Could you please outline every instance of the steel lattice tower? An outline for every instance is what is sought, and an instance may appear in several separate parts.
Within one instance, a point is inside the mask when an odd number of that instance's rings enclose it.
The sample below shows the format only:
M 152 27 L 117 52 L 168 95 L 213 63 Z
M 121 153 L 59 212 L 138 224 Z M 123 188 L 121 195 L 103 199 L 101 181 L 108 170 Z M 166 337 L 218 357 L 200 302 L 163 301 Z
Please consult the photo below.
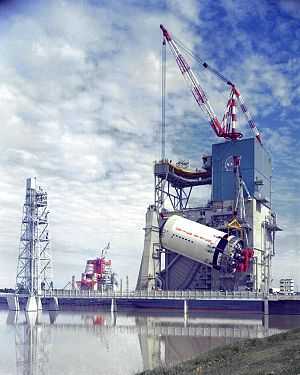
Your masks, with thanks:
M 52 264 L 50 254 L 50 242 L 48 230 L 48 217 L 47 192 L 40 187 L 37 188 L 36 182 L 36 178 L 28 178 L 26 181 L 26 191 L 25 202 L 23 208 L 23 212 L 18 261 L 16 284 L 16 290 L 31 295 L 39 295 L 41 290 L 53 288 L 52 275 Z

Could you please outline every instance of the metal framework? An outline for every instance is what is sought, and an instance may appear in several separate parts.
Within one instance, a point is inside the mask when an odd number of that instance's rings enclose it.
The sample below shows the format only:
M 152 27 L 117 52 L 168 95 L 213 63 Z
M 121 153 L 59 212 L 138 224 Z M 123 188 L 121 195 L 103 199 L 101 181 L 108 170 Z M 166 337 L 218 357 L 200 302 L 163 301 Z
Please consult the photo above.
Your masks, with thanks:
M 244 100 L 236 86 L 222 74 L 197 57 L 169 33 L 164 26 L 160 25 L 163 35 L 161 61 L 161 158 L 154 166 L 154 205 L 149 206 L 146 217 L 146 226 L 144 248 L 137 290 L 154 288 L 163 289 L 205 289 L 230 291 L 240 289 L 268 292 L 271 275 L 271 260 L 274 253 L 275 231 L 280 230 L 276 224 L 276 218 L 267 204 L 268 200 L 258 197 L 247 173 L 244 181 L 240 168 L 241 155 L 235 155 L 238 151 L 247 161 L 254 157 L 253 152 L 265 152 L 264 148 L 258 148 L 246 153 L 243 149 L 239 149 L 239 140 L 244 135 L 237 130 L 237 109 L 242 112 L 257 141 L 262 145 L 261 137 L 253 119 L 246 106 Z M 217 150 L 213 150 L 211 156 L 204 157 L 202 169 L 191 169 L 187 163 L 170 161 L 166 155 L 166 44 L 168 44 L 183 77 L 187 83 L 197 104 L 204 113 L 216 135 L 230 141 L 221 151 L 232 159 L 230 170 L 222 163 L 227 163 L 222 154 L 216 154 Z M 243 255 L 245 267 L 241 267 L 234 276 L 226 273 L 222 274 L 184 256 L 163 248 L 160 239 L 159 228 L 172 213 L 182 214 L 187 219 L 239 236 L 243 241 Z M 183 51 L 200 63 L 205 69 L 213 74 L 230 87 L 230 94 L 223 118 L 219 121 L 198 78 L 181 52 Z M 191 196 L 193 188 L 202 185 L 212 185 L 212 199 L 203 207 L 191 207 Z M 230 181 L 231 193 L 225 190 L 224 194 L 216 194 L 217 189 L 223 189 L 231 174 L 234 182 Z M 266 170 L 266 183 L 269 184 L 268 166 L 260 165 L 262 171 Z M 153 285 L 153 279 L 161 281 Z M 152 216 L 147 219 L 149 212 Z M 143 284 L 140 280 L 146 280 Z
M 155 175 L 155 205 L 159 213 L 165 206 L 166 200 L 171 204 L 172 210 L 176 211 L 186 209 L 188 205 L 189 199 L 192 191 L 192 187 L 183 188 L 174 186 L 165 178 Z
M 249 247 L 248 235 L 249 237 L 249 230 L 252 229 L 247 219 L 246 213 L 245 200 L 244 196 L 246 195 L 248 201 L 252 200 L 251 196 L 247 187 L 242 177 L 240 169 L 240 156 L 235 155 L 233 158 L 233 169 L 236 181 L 236 187 L 235 185 L 236 193 L 235 191 L 236 197 L 234 205 L 234 215 L 237 219 L 237 223 L 242 230 L 242 236 L 244 243 L 245 247 Z M 227 226 L 230 227 L 230 224 Z
M 40 187 L 37 188 L 35 178 L 28 178 L 26 181 L 26 189 L 25 202 L 23 208 L 23 212 L 18 261 L 16 281 L 16 291 L 33 295 L 39 295 L 42 290 L 50 289 L 53 287 L 52 276 L 52 260 L 49 252 L 50 246 L 50 242 L 48 228 L 48 216 L 49 212 L 47 198 L 47 192 Z
M 276 232 L 283 230 L 277 225 L 276 218 L 276 214 L 271 212 L 270 214 L 261 225 L 261 229 L 264 234 L 264 242 L 263 246 L 264 248 L 263 259 L 262 278 L 264 281 L 264 292 L 267 294 L 271 286 L 272 276 L 272 259 L 275 255 L 275 236 Z
M 188 168 L 188 162 L 179 162 L 175 165 L 169 160 L 165 159 L 155 163 L 154 170 L 154 188 L 155 192 L 154 201 L 157 212 L 160 213 L 166 206 L 167 202 L 170 202 L 172 211 L 182 210 L 188 208 L 189 201 L 193 188 L 193 187 L 203 185 L 211 184 L 211 171 L 206 169 L 201 170 L 192 170 Z

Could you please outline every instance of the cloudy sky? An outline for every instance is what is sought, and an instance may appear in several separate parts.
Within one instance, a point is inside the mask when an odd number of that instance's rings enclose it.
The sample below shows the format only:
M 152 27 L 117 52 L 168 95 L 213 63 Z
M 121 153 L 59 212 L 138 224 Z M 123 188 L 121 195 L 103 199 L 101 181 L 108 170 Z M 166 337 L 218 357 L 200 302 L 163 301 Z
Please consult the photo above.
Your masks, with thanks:
M 160 156 L 159 132 L 160 120 L 160 62 L 161 40 L 160 23 L 165 24 L 171 32 L 197 54 L 237 83 L 263 135 L 264 143 L 273 155 L 273 206 L 278 214 L 278 221 L 284 230 L 278 237 L 276 258 L 274 262 L 274 280 L 284 276 L 294 276 L 299 286 L 300 242 L 299 232 L 300 216 L 299 192 L 300 170 L 300 5 L 297 0 L 267 1 L 258 0 L 182 1 L 137 1 L 59 0 L 5 1 L 0 1 L 0 135 L 0 286 L 14 286 L 26 178 L 34 175 L 49 194 L 51 244 L 56 285 L 62 288 L 74 275 L 80 276 L 87 258 L 95 256 L 110 240 L 114 270 L 123 278 L 128 274 L 131 286 L 135 285 L 143 244 L 144 215 L 148 205 L 153 202 L 153 161 Z M 210 152 L 211 143 L 218 141 L 198 108 L 179 73 L 173 58 L 169 54 L 167 66 L 167 156 L 171 159 L 190 159 L 193 166 L 201 166 L 201 154 Z M 228 88 L 198 67 L 198 73 L 218 116 L 222 116 L 228 95 Z M 250 131 L 241 123 L 246 136 L 251 136 Z

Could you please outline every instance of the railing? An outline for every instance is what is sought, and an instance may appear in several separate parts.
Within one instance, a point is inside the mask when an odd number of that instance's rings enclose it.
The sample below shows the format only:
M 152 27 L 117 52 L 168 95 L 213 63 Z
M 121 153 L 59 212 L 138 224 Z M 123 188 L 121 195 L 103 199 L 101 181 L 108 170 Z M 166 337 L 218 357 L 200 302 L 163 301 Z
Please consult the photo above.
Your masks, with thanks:
M 299 294 L 297 295 L 274 294 L 270 294 L 268 297 L 268 298 L 270 301 L 287 300 L 300 300 L 300 296 Z
M 186 291 L 165 291 L 151 290 L 129 291 L 121 291 L 116 292 L 108 291 L 78 290 L 67 290 L 55 289 L 52 291 L 48 291 L 44 293 L 45 298 L 53 296 L 57 297 L 74 298 L 100 298 L 104 299 L 108 298 L 125 299 L 181 299 L 179 300 L 188 299 L 186 300 L 194 299 L 249 299 L 264 299 L 264 295 L 262 293 L 239 291 L 228 292 L 208 291 L 194 291 L 190 290 Z
M 182 291 L 173 290 L 165 291 L 151 290 L 129 291 L 120 291 L 116 292 L 108 291 L 76 290 L 55 289 L 50 291 L 43 291 L 41 297 L 76 298 L 100 298 L 105 299 L 109 298 L 120 299 L 177 299 L 184 300 L 219 299 L 225 300 L 228 299 L 243 299 L 250 300 L 248 299 L 263 300 L 268 299 L 269 301 L 290 300 L 300 300 L 300 295 L 292 295 L 272 294 L 266 295 L 260 292 L 255 292 L 235 291 L 231 292 L 227 291 L 226 292 L 214 291 L 192 291 L 194 290 Z M 13 293 L 0 293 L 0 298 L 5 298 L 9 295 L 16 295 Z M 17 294 L 21 297 L 27 297 L 27 294 Z

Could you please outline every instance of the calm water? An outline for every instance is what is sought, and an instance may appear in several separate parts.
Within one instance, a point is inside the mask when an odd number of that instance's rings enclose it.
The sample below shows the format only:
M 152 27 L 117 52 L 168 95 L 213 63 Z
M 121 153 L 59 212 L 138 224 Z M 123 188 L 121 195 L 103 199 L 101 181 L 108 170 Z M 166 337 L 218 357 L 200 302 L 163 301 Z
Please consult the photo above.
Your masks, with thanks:
M 300 326 L 300 316 L 271 316 L 267 319 L 260 315 L 204 314 L 191 314 L 186 322 L 181 313 L 149 312 L 145 313 L 131 312 L 119 312 L 113 315 L 106 311 L 80 311 L 74 312 L 62 311 L 57 314 L 46 313 L 27 315 L 23 312 L 16 314 L 0 309 L 0 374 L 15 375 L 64 375 L 133 374 L 140 370 L 152 368 L 161 365 L 169 365 L 184 360 L 215 347 L 249 337 L 261 337 L 280 332 L 287 329 Z

